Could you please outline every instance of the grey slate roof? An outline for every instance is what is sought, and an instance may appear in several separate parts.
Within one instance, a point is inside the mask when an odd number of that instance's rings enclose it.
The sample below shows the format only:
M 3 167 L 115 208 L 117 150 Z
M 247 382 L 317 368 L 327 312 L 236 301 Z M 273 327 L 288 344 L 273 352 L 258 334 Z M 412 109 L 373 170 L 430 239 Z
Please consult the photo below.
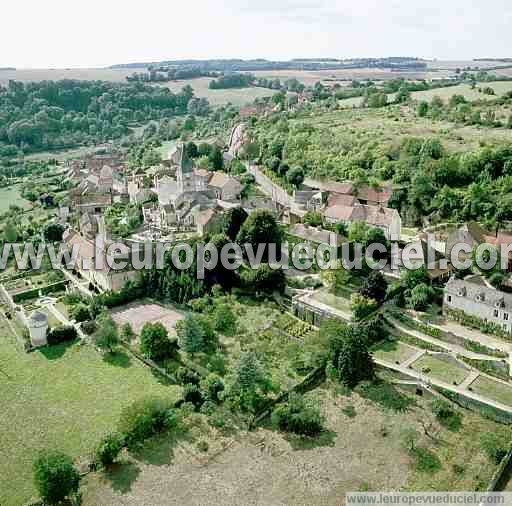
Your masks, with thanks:
M 480 275 L 472 275 L 463 280 L 454 278 L 453 277 L 447 282 L 445 290 L 448 294 L 459 297 L 463 297 L 491 307 L 495 307 L 512 309 L 512 295 L 498 290 L 488 286 Z

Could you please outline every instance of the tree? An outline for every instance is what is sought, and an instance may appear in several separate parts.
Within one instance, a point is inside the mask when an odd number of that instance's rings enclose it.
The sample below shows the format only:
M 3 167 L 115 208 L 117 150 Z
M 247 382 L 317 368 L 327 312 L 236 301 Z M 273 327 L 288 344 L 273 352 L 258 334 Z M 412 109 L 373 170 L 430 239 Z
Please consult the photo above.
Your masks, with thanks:
M 213 351 L 217 348 L 218 343 L 216 335 L 209 322 L 204 316 L 200 315 L 188 314 L 185 319 L 180 321 L 176 326 L 178 337 L 179 347 L 189 354 L 201 353 L 209 353 Z
M 213 315 L 214 325 L 216 330 L 220 332 L 229 332 L 233 331 L 236 326 L 237 319 L 236 316 L 231 308 L 228 304 L 219 304 L 215 309 Z
M 322 214 L 318 212 L 310 211 L 308 211 L 304 216 L 303 220 L 304 224 L 315 227 L 319 227 L 322 226 Z
M 198 149 L 197 145 L 194 142 L 190 141 L 192 142 L 188 142 L 185 146 L 186 153 L 189 158 L 197 158 L 199 155 Z
M 17 241 L 19 234 L 18 230 L 16 226 L 12 221 L 8 221 L 5 226 L 3 231 L 4 241 L 7 243 L 14 243 Z
M 44 452 L 35 460 L 33 468 L 35 485 L 42 499 L 51 504 L 55 504 L 70 496 L 78 491 L 79 485 L 80 477 L 77 471 L 73 466 L 72 458 L 62 453 L 56 452 Z
M 162 360 L 171 356 L 176 350 L 176 348 L 172 341 L 169 339 L 168 332 L 161 322 L 152 323 L 146 322 L 141 330 L 140 339 L 140 350 L 144 356 L 152 360 Z
M 301 168 L 297 167 L 295 167 L 287 172 L 286 177 L 286 178 L 290 184 L 291 184 L 297 188 L 303 183 L 304 179 L 304 172 Z
M 383 274 L 379 271 L 372 271 L 369 275 L 364 281 L 362 286 L 360 290 L 360 294 L 365 297 L 369 299 L 375 299 L 380 305 L 384 302 L 387 290 L 388 284 Z
M 211 166 L 214 171 L 218 171 L 223 169 L 224 162 L 222 153 L 219 147 L 215 145 L 212 148 L 209 155 L 208 154 L 209 161 Z
M 121 330 L 121 336 L 120 336 L 124 341 L 128 342 L 132 341 L 135 337 L 135 333 L 130 323 L 126 322 L 122 327 Z
M 91 317 L 88 305 L 81 303 L 77 303 L 70 311 L 70 315 L 75 321 L 80 323 L 89 320 Z
M 350 306 L 353 313 L 353 318 L 357 321 L 361 320 L 373 313 L 378 309 L 378 303 L 373 299 L 368 298 L 360 294 L 352 294 Z
M 280 430 L 293 433 L 304 436 L 315 436 L 322 432 L 324 420 L 317 406 L 307 401 L 300 394 L 291 393 L 287 402 L 277 407 L 272 414 L 272 421 Z
M 339 380 L 350 388 L 354 387 L 361 381 L 374 378 L 374 362 L 368 350 L 368 345 L 365 339 L 361 339 L 360 336 L 349 330 L 343 339 L 338 340 L 337 360 L 334 365 L 336 369 Z
M 53 223 L 46 226 L 44 230 L 44 235 L 46 240 L 50 242 L 57 242 L 62 241 L 64 231 L 64 227 L 60 224 L 56 223 Z
M 122 449 L 124 444 L 124 437 L 120 434 L 114 433 L 106 436 L 102 439 L 96 450 L 95 455 L 96 461 L 105 467 L 112 465 L 115 461 Z
M 418 106 L 418 108 L 417 112 L 419 117 L 426 117 L 428 113 L 429 109 L 429 103 L 425 101 L 421 101 Z
M 98 319 L 98 327 L 94 335 L 94 341 L 97 347 L 110 353 L 113 353 L 118 343 L 119 339 L 117 325 L 107 312 L 103 312 Z
M 243 224 L 236 238 L 237 243 L 243 246 L 247 244 L 252 245 L 254 253 L 258 250 L 258 245 L 262 244 L 267 245 L 272 244 L 276 244 L 276 250 L 279 251 L 282 242 L 283 234 L 272 213 L 266 210 L 260 210 L 251 214 Z M 265 254 L 263 258 L 268 258 L 268 248 Z
M 247 212 L 241 207 L 235 207 L 230 209 L 224 214 L 223 221 L 223 229 L 224 233 L 228 236 L 231 241 L 235 240 L 242 226 L 246 220 L 248 216 Z
M 247 269 L 241 272 L 241 280 L 244 287 L 252 289 L 256 293 L 260 292 L 270 294 L 277 292 L 281 293 L 284 291 L 286 282 L 284 272 L 281 268 L 273 269 L 267 264 L 263 264 L 256 269 Z
M 409 308 L 419 311 L 425 310 L 432 301 L 432 300 L 435 295 L 435 293 L 432 287 L 425 283 L 420 283 L 411 290 L 405 297 L 406 303 Z

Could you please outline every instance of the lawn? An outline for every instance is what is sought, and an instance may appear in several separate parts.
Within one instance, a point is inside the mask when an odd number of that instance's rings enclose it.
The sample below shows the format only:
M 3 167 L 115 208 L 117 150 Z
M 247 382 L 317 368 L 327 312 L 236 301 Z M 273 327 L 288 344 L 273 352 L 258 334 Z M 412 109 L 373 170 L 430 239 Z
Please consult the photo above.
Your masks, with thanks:
M 0 415 L 0 505 L 7 506 L 23 504 L 35 495 L 32 479 L 32 462 L 41 449 L 54 448 L 64 451 L 74 458 L 87 457 L 102 436 L 115 429 L 121 409 L 136 399 L 152 395 L 176 399 L 179 395 L 178 387 L 165 385 L 154 376 L 149 369 L 125 355 L 118 355 L 115 361 L 108 362 L 90 345 L 57 346 L 28 354 L 21 352 L 3 320 L 0 324 L 0 404 L 2 408 Z
M 450 356 L 446 355 L 427 355 L 429 354 L 423 356 L 418 360 L 412 364 L 412 368 L 417 371 L 450 384 L 456 383 L 459 384 L 468 376 L 469 370 Z
M 350 306 L 350 300 L 346 298 L 339 295 L 335 295 L 330 293 L 325 290 L 320 290 L 315 292 L 310 298 L 311 301 L 315 301 L 333 308 L 340 312 L 344 314 L 346 319 L 350 319 L 352 316 L 352 312 Z
M 502 383 L 480 375 L 471 385 L 471 389 L 476 393 L 488 397 L 506 405 L 512 406 L 512 386 L 508 386 Z
M 28 200 L 24 199 L 21 195 L 18 186 L 13 186 L 9 187 L 0 188 L 0 213 L 8 212 L 10 205 L 16 205 L 24 209 L 29 209 L 33 206 Z
M 212 78 L 199 78 L 187 80 L 178 81 L 162 84 L 167 87 L 173 92 L 179 92 L 184 86 L 189 85 L 193 88 L 196 96 L 200 98 L 207 98 L 212 106 L 221 106 L 230 103 L 236 106 L 241 106 L 251 103 L 257 98 L 268 97 L 274 95 L 277 91 L 264 88 L 255 88 L 255 87 L 236 89 L 229 89 L 213 90 L 207 87 Z
M 420 350 L 401 342 L 388 340 L 376 346 L 373 350 L 373 357 L 392 363 L 401 363 L 413 357 Z

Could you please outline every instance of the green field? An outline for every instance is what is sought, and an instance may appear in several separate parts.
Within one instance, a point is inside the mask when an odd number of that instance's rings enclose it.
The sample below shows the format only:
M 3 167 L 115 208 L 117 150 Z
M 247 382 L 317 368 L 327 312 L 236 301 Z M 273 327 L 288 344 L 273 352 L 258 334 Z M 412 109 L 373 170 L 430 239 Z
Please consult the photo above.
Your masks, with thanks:
M 373 357 L 392 363 L 401 363 L 413 357 L 419 350 L 419 349 L 397 341 L 385 341 L 373 349 Z
M 113 364 L 108 362 L 90 345 L 55 346 L 49 349 L 28 354 L 22 352 L 2 321 L 0 325 L 0 424 L 0 505 L 5 506 L 19 506 L 35 495 L 32 479 L 32 462 L 40 450 L 50 448 L 62 450 L 74 458 L 88 457 L 101 437 L 115 428 L 121 409 L 136 399 L 152 395 L 175 399 L 179 396 L 178 387 L 161 384 L 146 367 L 121 354 Z
M 10 187 L 0 188 L 0 213 L 3 213 L 7 211 L 11 205 L 16 205 L 24 209 L 30 209 L 32 206 L 30 202 L 22 197 L 17 186 Z
M 512 385 L 508 386 L 500 382 L 491 379 L 484 376 L 479 376 L 471 385 L 471 387 L 474 392 L 490 398 L 507 405 L 512 406 Z
M 412 364 L 412 368 L 417 371 L 433 377 L 447 383 L 453 384 L 453 382 L 459 384 L 469 375 L 469 369 L 460 364 L 450 357 L 442 355 L 444 359 L 442 359 L 437 356 L 425 355 Z
M 212 90 L 207 87 L 212 78 L 198 78 L 197 79 L 185 80 L 162 84 L 174 92 L 179 92 L 184 86 L 189 85 L 193 88 L 196 96 L 202 98 L 207 98 L 212 106 L 221 106 L 230 103 L 236 106 L 241 106 L 251 103 L 257 98 L 269 97 L 275 94 L 275 90 L 260 88 L 253 88 Z

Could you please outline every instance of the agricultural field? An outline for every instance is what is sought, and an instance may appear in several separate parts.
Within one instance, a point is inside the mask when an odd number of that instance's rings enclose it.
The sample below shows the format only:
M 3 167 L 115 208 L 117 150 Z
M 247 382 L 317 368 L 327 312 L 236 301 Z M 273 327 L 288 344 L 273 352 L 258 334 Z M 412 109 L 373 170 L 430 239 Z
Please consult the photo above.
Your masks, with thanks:
M 225 89 L 215 90 L 209 89 L 208 85 L 212 78 L 198 78 L 194 79 L 177 81 L 158 85 L 167 87 L 173 92 L 179 92 L 184 86 L 189 85 L 193 88 L 196 96 L 200 98 L 206 98 L 212 106 L 221 106 L 230 103 L 236 106 L 242 106 L 251 103 L 258 98 L 270 97 L 277 92 L 274 90 L 253 87 L 237 89 Z
M 310 400 L 318 405 L 325 419 L 325 432 L 316 439 L 303 439 L 276 432 L 267 421 L 254 431 L 221 434 L 197 422 L 193 436 L 181 441 L 158 438 L 140 455 L 125 455 L 120 464 L 110 472 L 89 474 L 82 487 L 84 505 L 109 504 L 164 504 L 172 497 L 172 504 L 238 504 L 242 496 L 244 504 L 307 504 L 338 505 L 342 503 L 344 492 L 361 490 L 483 490 L 497 466 L 483 454 L 477 434 L 498 431 L 498 424 L 465 410 L 457 410 L 462 421 L 457 430 L 449 430 L 438 423 L 432 414 L 429 399 L 413 398 L 386 384 L 376 387 L 371 386 L 348 394 L 330 385 L 325 384 L 306 395 Z M 413 430 L 417 435 L 416 452 L 409 452 L 403 445 L 403 429 Z M 194 443 L 199 440 L 206 441 L 209 446 L 208 452 L 200 452 Z M 425 435 L 422 422 L 427 424 L 431 438 Z
M 78 68 L 73 69 L 28 69 L 6 70 L 0 70 L 0 85 L 7 85 L 10 79 L 23 82 L 70 79 L 75 80 L 100 80 L 116 82 L 126 82 L 126 77 L 136 72 L 144 71 L 146 69 L 119 69 L 97 68 L 90 69 Z
M 124 354 L 115 355 L 112 359 L 106 360 L 90 345 L 58 345 L 27 354 L 20 349 L 3 319 L 0 323 L 0 414 L 0 503 L 4 506 L 16 506 L 23 504 L 35 495 L 32 480 L 32 461 L 42 449 L 53 448 L 66 452 L 75 459 L 87 458 L 103 435 L 114 430 L 122 408 L 141 397 L 153 396 L 178 399 L 180 391 L 179 387 L 166 385 L 154 376 L 149 369 Z

